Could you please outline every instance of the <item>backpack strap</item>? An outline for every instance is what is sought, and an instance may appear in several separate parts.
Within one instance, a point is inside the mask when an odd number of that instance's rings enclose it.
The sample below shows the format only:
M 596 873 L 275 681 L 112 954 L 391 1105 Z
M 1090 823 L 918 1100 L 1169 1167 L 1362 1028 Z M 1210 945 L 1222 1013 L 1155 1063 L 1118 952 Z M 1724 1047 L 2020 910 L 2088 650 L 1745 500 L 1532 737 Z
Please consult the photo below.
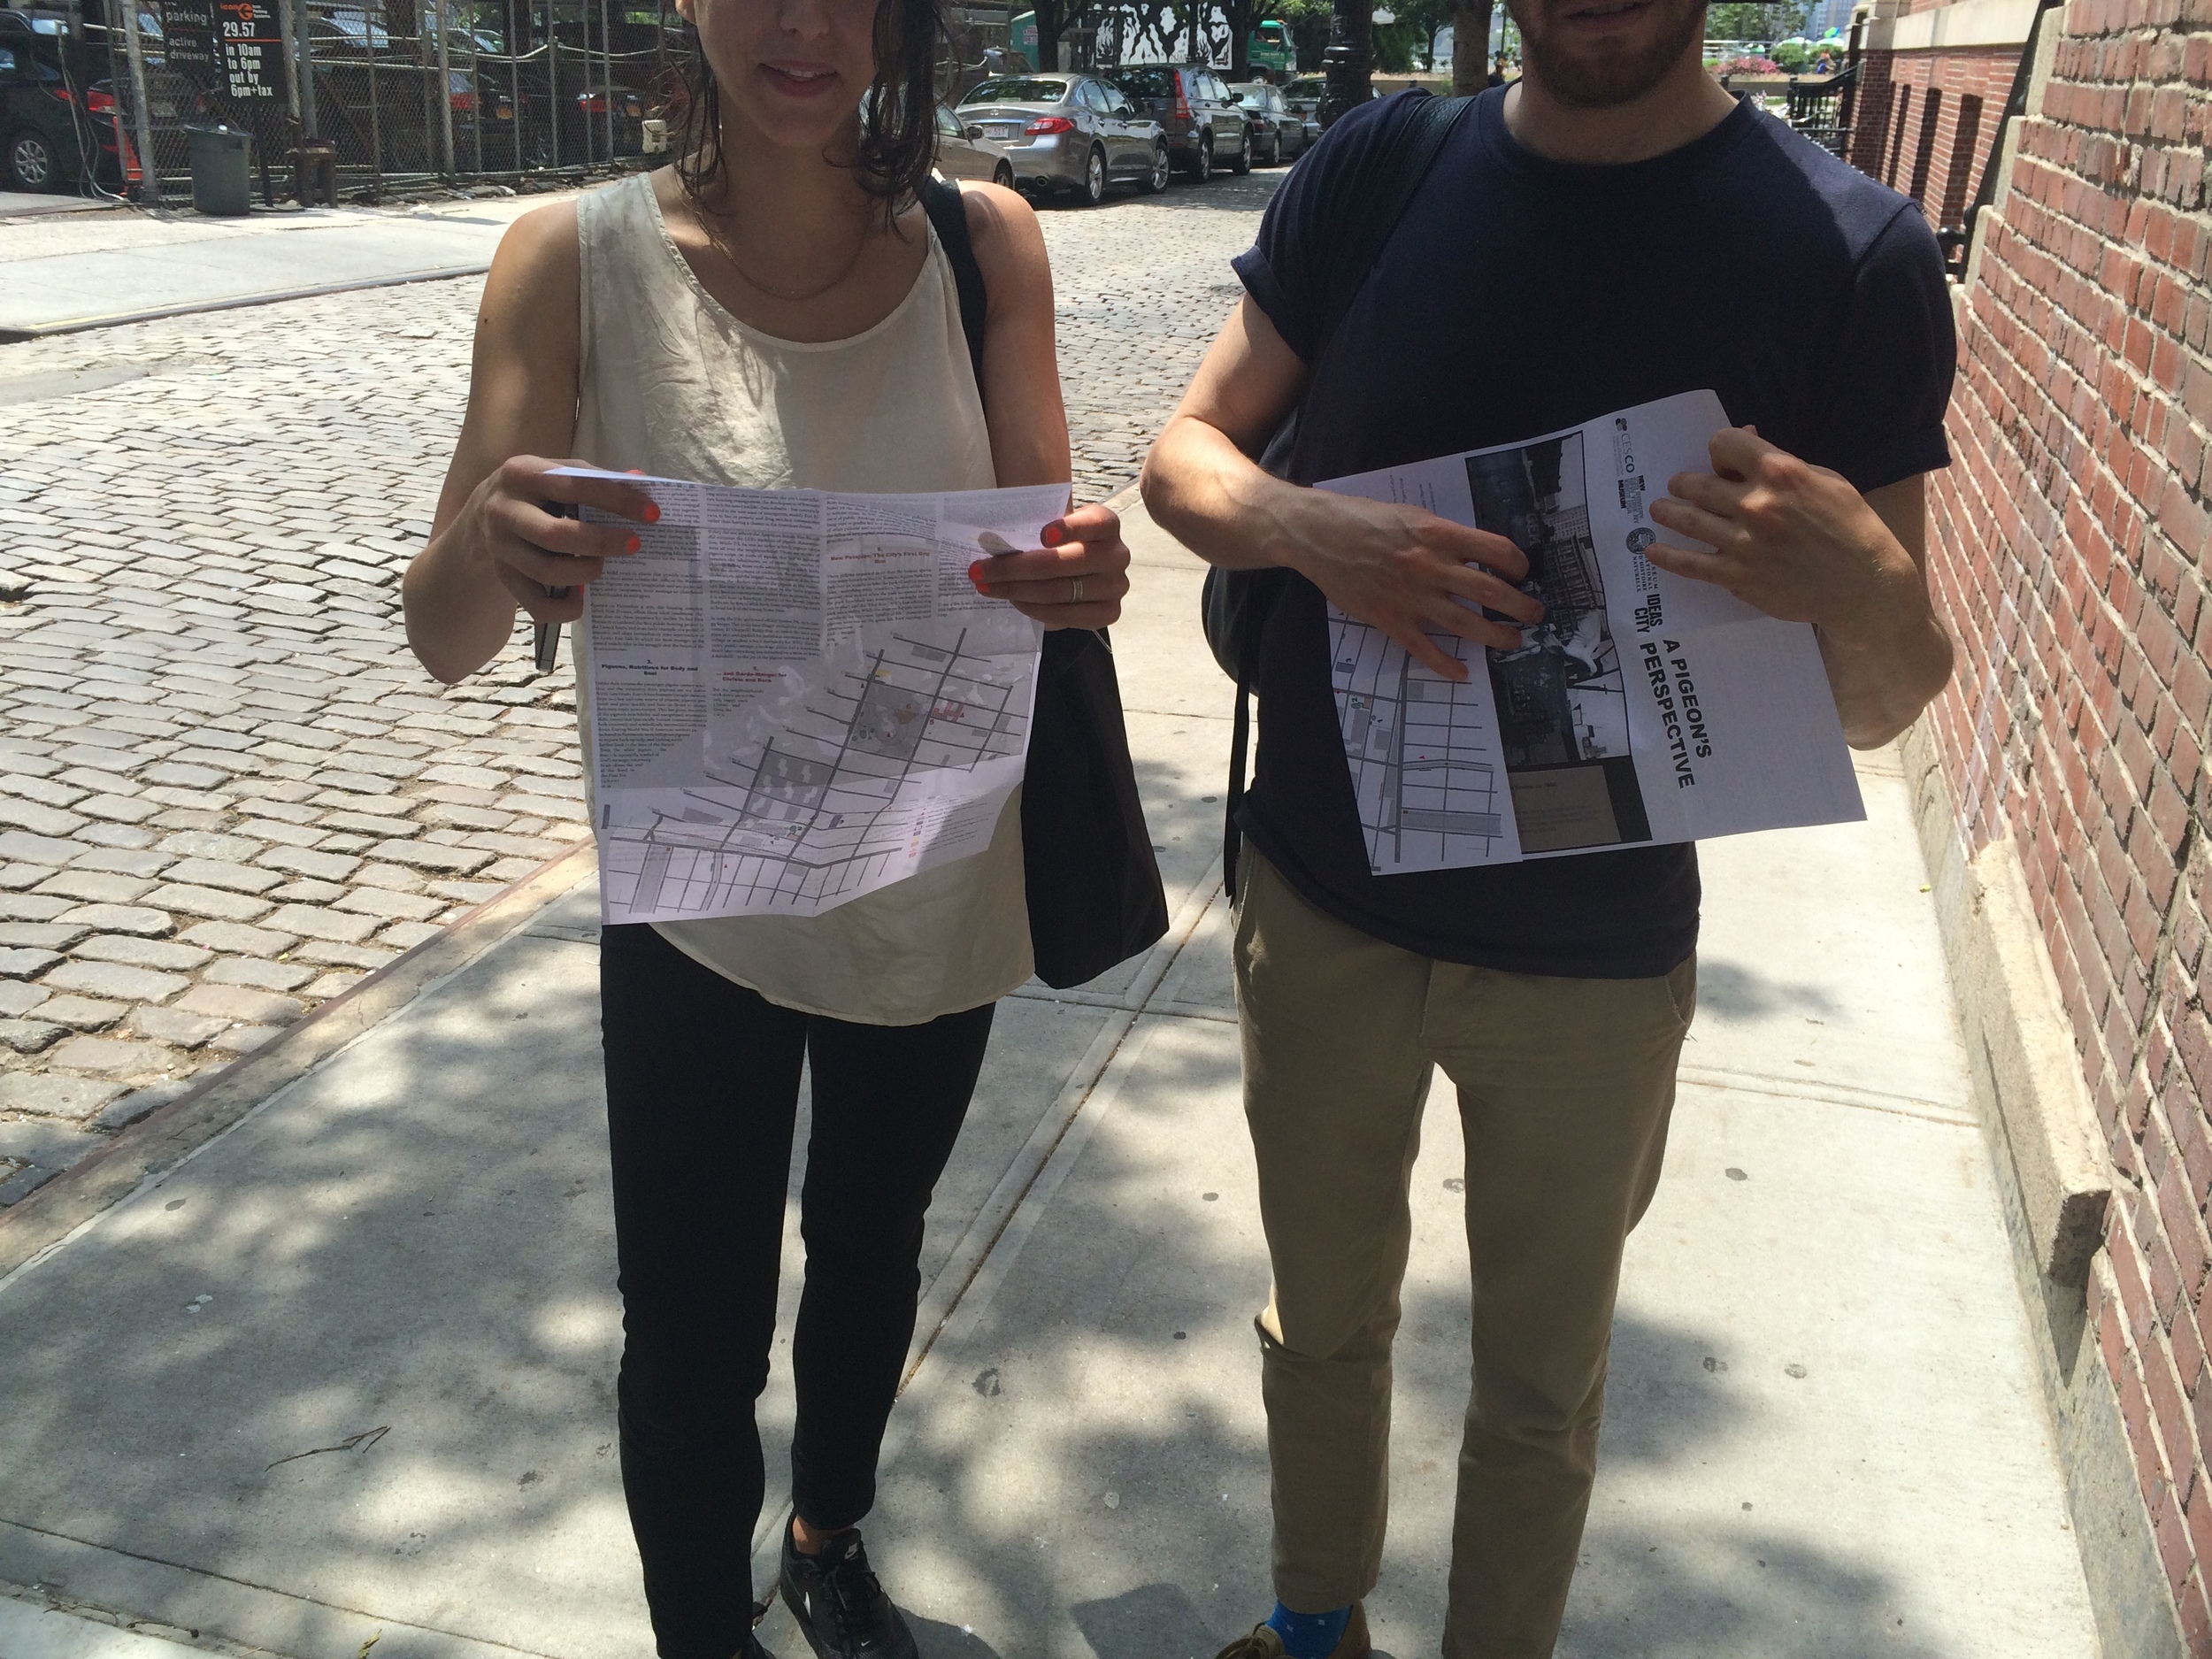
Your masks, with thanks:
M 1440 98 L 1417 88 L 1405 100 L 1411 106 L 1386 141 L 1369 150 L 1356 176 L 1341 189 L 1333 204 L 1343 216 L 1342 222 L 1329 226 L 1329 245 L 1339 250 L 1331 273 L 1331 287 L 1315 357 L 1340 323 L 1383 251 L 1396 226 L 1418 193 L 1443 144 L 1472 107 L 1477 94 Z
M 961 319 L 979 397 L 984 388 L 983 364 L 987 314 L 987 297 L 983 275 L 972 244 L 961 192 L 957 185 L 933 177 L 921 188 L 920 201 L 953 270 Z
M 1471 111 L 1478 94 L 1440 98 L 1417 88 L 1400 96 L 1408 110 L 1386 135 L 1366 150 L 1355 170 L 1324 204 L 1316 239 L 1334 253 L 1325 273 L 1307 387 L 1309 391 L 1329 344 L 1383 253 L 1397 225 L 1419 192 L 1447 139 Z M 1268 447 L 1261 464 L 1279 476 L 1294 479 L 1303 396 Z

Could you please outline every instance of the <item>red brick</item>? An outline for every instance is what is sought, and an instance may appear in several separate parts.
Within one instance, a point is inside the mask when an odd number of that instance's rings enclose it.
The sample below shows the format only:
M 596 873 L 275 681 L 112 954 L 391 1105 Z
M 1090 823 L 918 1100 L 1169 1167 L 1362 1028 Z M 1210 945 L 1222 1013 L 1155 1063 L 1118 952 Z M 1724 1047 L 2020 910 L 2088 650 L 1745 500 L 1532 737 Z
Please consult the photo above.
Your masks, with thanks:
M 2196 1467 L 2201 1460 L 2197 1448 L 2190 1412 L 2161 1341 L 2138 1356 L 2142 1362 L 2146 1393 L 2166 1455 L 2178 1506 L 2189 1502 Z
M 2161 1482 L 2151 1508 L 2154 1539 L 2172 1593 L 2177 1596 L 2194 1564 L 2186 1524 L 2178 1509 L 2171 1486 Z
M 2208 1391 L 2202 1387 L 2206 1358 L 2201 1333 L 2193 1314 L 2176 1319 L 2170 1335 L 2174 1365 L 2185 1394 L 2193 1403 Z M 2204 1441 L 2201 1420 L 2193 1417 L 2200 1453 L 2208 1442 Z M 2212 1566 L 2212 1555 L 2202 1557 Z
M 2212 1653 L 2212 1603 L 2207 1601 L 2204 1579 L 2205 1558 L 2199 1540 L 2200 1537 L 2193 1515 L 2191 1531 L 2192 1546 L 2198 1548 L 2200 1565 L 2177 1595 L 2177 1606 L 2186 1651 L 2193 1655 Z

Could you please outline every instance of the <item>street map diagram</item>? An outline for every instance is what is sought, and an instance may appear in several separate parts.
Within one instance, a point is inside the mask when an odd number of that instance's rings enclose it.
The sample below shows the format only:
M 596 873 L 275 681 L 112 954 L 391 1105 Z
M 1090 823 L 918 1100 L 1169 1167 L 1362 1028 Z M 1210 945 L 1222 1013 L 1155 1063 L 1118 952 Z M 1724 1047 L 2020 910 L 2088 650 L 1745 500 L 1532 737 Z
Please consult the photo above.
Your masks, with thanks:
M 1041 528 L 1066 509 L 1066 486 L 901 497 L 725 488 L 677 480 L 628 479 L 649 488 L 662 515 L 588 592 L 582 692 L 606 920 L 667 921 L 751 914 L 815 915 L 931 867 L 984 850 L 1024 772 L 1041 633 L 1038 625 L 978 593 L 966 572 L 976 560 L 1041 543 Z
M 610 900 L 631 915 L 665 918 L 820 910 L 912 872 L 926 848 L 955 841 L 977 851 L 987 844 L 1010 784 L 962 800 L 963 787 L 1009 771 L 1017 780 L 1025 750 L 1034 660 L 1025 654 L 970 650 L 967 628 L 955 626 L 944 644 L 922 636 L 937 630 L 912 626 L 873 630 L 857 660 L 826 662 L 823 674 L 804 676 L 795 695 L 756 710 L 744 726 L 770 728 L 754 741 L 746 733 L 710 747 L 703 765 L 708 782 L 681 790 L 623 790 L 620 817 L 611 803 L 602 810 L 602 863 Z
M 1472 670 L 1468 681 L 1455 685 L 1417 661 L 1379 630 L 1352 619 L 1332 606 L 1329 611 L 1333 676 L 1354 789 L 1371 870 L 1379 874 L 1406 869 L 1455 867 L 1517 858 L 1517 841 L 1483 649 L 1454 637 L 1437 641 Z

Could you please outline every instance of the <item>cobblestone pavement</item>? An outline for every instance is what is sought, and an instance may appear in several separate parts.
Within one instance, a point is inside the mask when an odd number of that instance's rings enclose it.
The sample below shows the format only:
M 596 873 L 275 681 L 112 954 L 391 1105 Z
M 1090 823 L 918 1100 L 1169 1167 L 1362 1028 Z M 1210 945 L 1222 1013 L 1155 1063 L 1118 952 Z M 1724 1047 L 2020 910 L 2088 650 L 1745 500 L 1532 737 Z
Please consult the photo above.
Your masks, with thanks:
M 464 687 L 440 689 L 404 649 L 396 581 L 426 528 L 465 396 L 475 280 L 388 288 L 154 322 L 0 348 L 0 1205 L 12 1202 L 206 1071 L 250 1049 L 584 835 L 570 669 L 534 676 L 524 640 Z M 1235 296 L 1227 258 L 1248 242 L 1279 173 L 1043 214 L 1055 263 L 1079 495 L 1094 499 L 1128 480 Z

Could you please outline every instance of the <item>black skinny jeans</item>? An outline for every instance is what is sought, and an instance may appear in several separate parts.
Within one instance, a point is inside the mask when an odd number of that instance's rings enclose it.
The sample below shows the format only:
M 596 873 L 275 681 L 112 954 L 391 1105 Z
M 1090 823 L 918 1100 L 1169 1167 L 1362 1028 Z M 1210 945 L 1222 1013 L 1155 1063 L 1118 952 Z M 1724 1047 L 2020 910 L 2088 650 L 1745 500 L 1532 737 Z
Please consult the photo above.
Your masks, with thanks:
M 877 1457 L 915 1322 L 925 1216 L 979 1074 L 995 1004 L 910 1027 L 871 1026 L 790 1011 L 700 966 L 644 925 L 607 926 L 602 939 L 602 1019 L 625 1342 L 618 1382 L 620 1468 L 662 1659 L 732 1659 L 750 1624 L 749 1540 L 764 1500 L 764 1469 L 754 1406 L 769 1377 L 784 1212 L 803 1060 L 811 1057 L 813 1122 L 801 1200 L 807 1273 L 792 1347 L 797 1406 L 791 1478 L 795 1509 L 810 1526 L 854 1525 L 873 1506 Z

